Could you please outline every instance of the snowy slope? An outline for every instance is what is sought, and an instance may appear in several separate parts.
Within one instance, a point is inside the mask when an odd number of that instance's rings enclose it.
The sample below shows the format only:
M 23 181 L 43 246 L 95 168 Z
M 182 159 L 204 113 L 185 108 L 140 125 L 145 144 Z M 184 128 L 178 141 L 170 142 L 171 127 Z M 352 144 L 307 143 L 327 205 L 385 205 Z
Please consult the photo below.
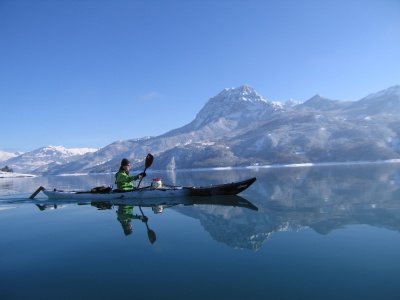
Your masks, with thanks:
M 15 172 L 22 172 L 27 173 L 32 172 L 39 168 L 53 163 L 58 164 L 63 164 L 68 163 L 79 158 L 85 154 L 90 153 L 97 151 L 97 149 L 89 148 L 76 148 L 68 149 L 64 147 L 60 146 L 46 146 L 48 147 L 43 147 L 36 150 L 19 155 L 2 162 L 4 165 L 8 165 Z

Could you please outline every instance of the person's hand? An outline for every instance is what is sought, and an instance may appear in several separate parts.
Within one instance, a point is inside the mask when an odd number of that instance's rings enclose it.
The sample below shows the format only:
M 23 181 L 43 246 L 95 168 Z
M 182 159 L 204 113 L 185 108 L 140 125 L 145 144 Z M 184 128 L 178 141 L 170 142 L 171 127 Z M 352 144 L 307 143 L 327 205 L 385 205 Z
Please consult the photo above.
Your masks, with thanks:
M 146 177 L 146 173 L 145 172 L 141 172 L 139 175 L 140 178 Z

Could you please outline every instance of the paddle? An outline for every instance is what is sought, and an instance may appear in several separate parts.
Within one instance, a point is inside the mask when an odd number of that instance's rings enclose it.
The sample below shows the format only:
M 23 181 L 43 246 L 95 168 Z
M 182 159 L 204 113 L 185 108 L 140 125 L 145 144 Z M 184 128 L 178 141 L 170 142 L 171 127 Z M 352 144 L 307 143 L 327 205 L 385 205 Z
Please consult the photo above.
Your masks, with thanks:
M 144 173 L 145 173 L 147 168 L 149 168 L 152 164 L 154 159 L 153 155 L 149 153 L 150 154 L 147 154 L 145 161 L 145 168 L 143 172 Z M 141 177 L 137 187 L 138 189 L 139 187 L 143 177 Z
M 145 224 L 147 228 L 147 231 L 149 240 L 151 243 L 152 245 L 156 240 L 156 235 L 154 231 L 150 229 L 149 228 L 147 222 L 148 218 L 144 216 L 143 212 L 140 206 L 139 207 L 139 208 L 142 214 L 144 220 L 143 221 Z M 146 172 L 147 168 L 149 168 L 152 164 L 154 159 L 153 155 L 149 153 L 150 154 L 147 154 L 145 161 L 145 168 L 143 172 L 144 173 Z M 143 177 L 141 177 L 137 187 L 138 189 L 139 187 Z
M 154 231 L 150 229 L 149 228 L 147 223 L 148 219 L 146 216 L 144 216 L 143 212 L 140 206 L 139 207 L 139 208 L 142 214 L 143 218 L 143 222 L 146 224 L 149 241 L 151 242 L 152 245 L 156 240 L 156 235 Z
M 29 198 L 29 199 L 33 199 L 40 191 L 44 190 L 44 187 L 40 186 Z

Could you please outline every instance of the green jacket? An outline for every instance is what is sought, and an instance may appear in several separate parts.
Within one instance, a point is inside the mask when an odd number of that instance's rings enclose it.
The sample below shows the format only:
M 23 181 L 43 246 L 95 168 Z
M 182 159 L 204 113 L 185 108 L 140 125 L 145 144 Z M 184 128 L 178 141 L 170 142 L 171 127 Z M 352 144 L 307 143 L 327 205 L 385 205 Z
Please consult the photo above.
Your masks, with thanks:
M 115 176 L 116 179 L 117 189 L 126 191 L 129 190 L 133 190 L 134 188 L 132 181 L 139 179 L 139 176 L 135 175 L 136 176 L 129 176 L 129 174 L 127 172 L 123 171 L 118 171 Z

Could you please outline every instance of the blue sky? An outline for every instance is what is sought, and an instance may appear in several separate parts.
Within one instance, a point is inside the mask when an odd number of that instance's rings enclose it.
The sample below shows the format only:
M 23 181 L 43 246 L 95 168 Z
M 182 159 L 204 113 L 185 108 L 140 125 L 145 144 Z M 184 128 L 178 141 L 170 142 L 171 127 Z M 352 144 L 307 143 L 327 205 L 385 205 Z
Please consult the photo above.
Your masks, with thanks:
M 0 0 L 0 102 L 2 115 L 0 119 L 0 151 L 30 151 L 48 145 L 61 145 L 68 148 L 105 146 L 115 141 L 162 134 L 191 122 L 207 101 L 225 88 L 249 84 L 269 101 L 284 101 L 290 99 L 305 101 L 318 93 L 330 99 L 353 101 L 400 83 L 400 0 L 386 0 L 198 0 L 64 0 Z

